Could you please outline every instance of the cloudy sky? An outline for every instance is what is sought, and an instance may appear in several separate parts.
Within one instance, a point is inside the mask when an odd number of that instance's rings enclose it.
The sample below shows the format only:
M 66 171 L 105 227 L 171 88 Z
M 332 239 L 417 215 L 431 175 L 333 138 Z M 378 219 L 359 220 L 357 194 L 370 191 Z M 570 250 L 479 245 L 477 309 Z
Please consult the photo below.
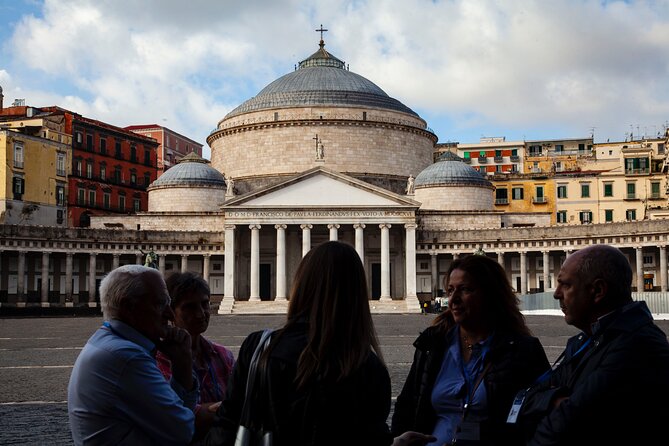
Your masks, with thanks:
M 119 126 L 158 123 L 205 144 L 205 156 L 210 156 L 205 139 L 220 118 L 273 80 L 294 70 L 294 65 L 318 49 L 319 34 L 314 30 L 324 24 L 326 49 L 350 65 L 350 70 L 367 78 L 422 116 L 441 141 L 478 142 L 481 136 L 503 136 L 510 140 L 588 137 L 594 130 L 595 142 L 624 140 L 629 134 L 655 136 L 669 124 L 669 0 L 645 1 L 561 0 L 270 0 L 0 0 L 0 81 L 7 106 L 17 97 L 34 106 L 57 105 Z

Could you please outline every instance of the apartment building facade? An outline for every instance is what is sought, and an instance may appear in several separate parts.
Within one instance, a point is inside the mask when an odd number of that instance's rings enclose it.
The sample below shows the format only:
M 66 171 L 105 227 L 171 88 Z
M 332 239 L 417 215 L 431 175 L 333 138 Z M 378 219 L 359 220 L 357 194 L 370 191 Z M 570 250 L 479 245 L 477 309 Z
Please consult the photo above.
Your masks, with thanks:
M 155 139 L 158 143 L 156 151 L 157 155 L 157 167 L 159 176 L 176 163 L 180 159 L 194 151 L 201 158 L 203 145 L 166 127 L 155 124 L 148 124 L 146 125 L 133 125 L 125 127 L 126 130 L 142 135 L 146 137 Z
M 71 137 L 64 132 L 64 121 L 62 116 L 54 116 L 23 107 L 18 107 L 24 110 L 22 114 L 15 115 L 7 113 L 0 116 L 0 220 L 2 224 L 57 226 L 63 227 L 67 225 L 67 202 L 68 184 L 67 180 Z

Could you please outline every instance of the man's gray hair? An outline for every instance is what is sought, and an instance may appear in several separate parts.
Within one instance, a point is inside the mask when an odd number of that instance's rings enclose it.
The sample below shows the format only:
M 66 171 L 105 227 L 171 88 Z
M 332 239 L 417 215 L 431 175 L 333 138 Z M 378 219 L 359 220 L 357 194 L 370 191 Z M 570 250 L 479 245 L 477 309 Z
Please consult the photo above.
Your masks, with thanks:
M 623 253 L 619 249 L 609 245 L 594 245 L 581 250 L 582 257 L 579 271 L 579 275 L 583 281 L 592 282 L 597 279 L 603 279 L 608 285 L 608 295 L 616 301 L 621 302 L 631 300 L 632 270 L 629 261 Z
M 119 267 L 113 270 L 106 275 L 101 282 L 99 290 L 101 306 L 104 319 L 107 320 L 117 318 L 123 302 L 128 301 L 134 303 L 151 291 L 145 280 L 144 274 L 157 274 L 162 280 L 162 274 L 156 269 L 140 265 L 131 264 Z

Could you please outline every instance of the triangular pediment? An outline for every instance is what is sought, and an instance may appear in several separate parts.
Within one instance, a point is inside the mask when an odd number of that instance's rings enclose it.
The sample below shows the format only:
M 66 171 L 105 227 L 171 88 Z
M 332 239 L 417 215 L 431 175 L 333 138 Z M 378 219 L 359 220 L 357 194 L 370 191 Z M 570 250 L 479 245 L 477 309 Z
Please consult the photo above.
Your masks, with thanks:
M 419 203 L 405 197 L 375 186 L 341 173 L 318 167 L 305 172 L 281 183 L 240 196 L 227 201 L 223 205 L 223 209 L 231 207 L 290 207 L 294 208 L 315 207 L 334 207 L 338 208 L 347 207 L 418 207 Z

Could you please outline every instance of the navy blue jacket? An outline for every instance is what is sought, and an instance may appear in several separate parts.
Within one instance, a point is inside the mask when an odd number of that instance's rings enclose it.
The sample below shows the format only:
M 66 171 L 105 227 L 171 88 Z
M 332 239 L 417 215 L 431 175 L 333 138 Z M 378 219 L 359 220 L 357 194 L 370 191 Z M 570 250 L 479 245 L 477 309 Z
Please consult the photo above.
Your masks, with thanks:
M 667 423 L 669 419 L 669 345 L 666 334 L 655 324 L 645 302 L 634 302 L 602 318 L 586 348 L 574 355 L 587 340 L 583 333 L 569 339 L 564 358 L 548 381 L 531 389 L 525 400 L 519 417 L 532 435 L 528 445 L 642 445 L 667 444 Z M 570 398 L 550 411 L 552 399 L 564 396 Z

